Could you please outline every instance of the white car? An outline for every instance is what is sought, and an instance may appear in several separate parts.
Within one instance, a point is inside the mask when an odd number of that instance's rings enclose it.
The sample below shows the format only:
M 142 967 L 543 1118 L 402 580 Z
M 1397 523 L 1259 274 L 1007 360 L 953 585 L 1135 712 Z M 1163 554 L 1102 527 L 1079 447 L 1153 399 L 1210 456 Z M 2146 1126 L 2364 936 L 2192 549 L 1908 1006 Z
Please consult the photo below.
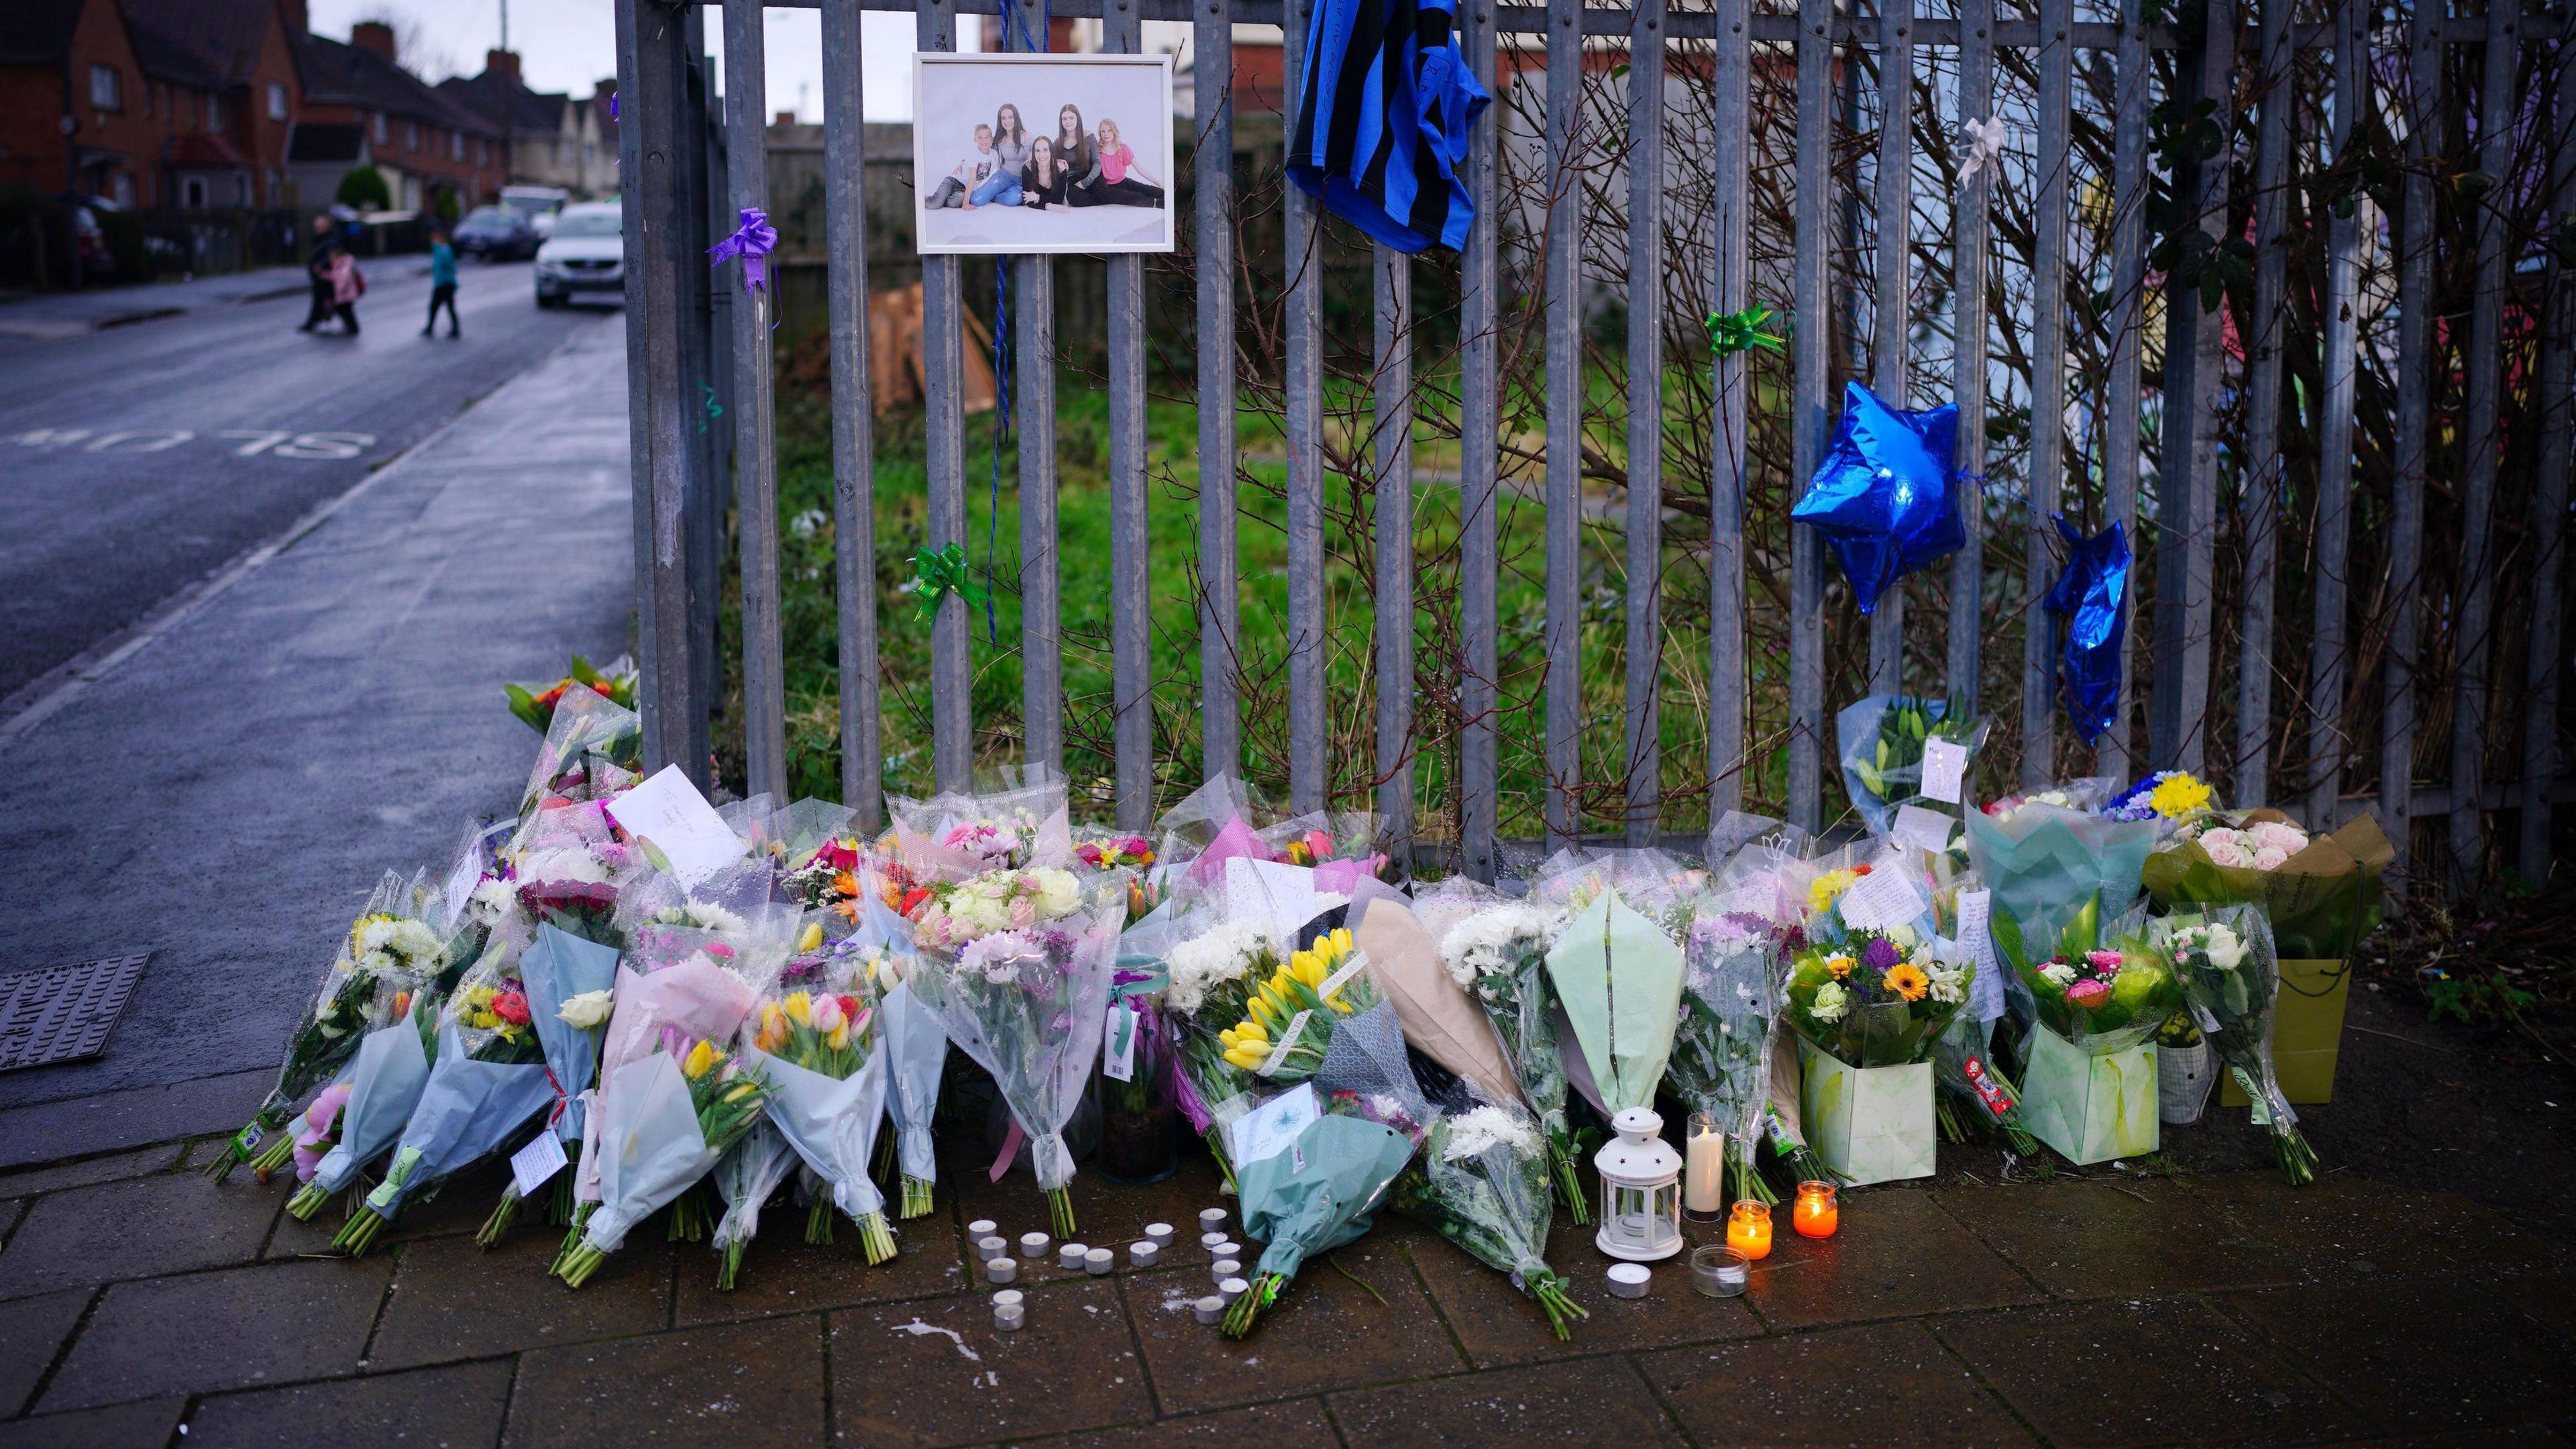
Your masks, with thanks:
M 553 307 L 582 296 L 623 298 L 622 208 L 618 202 L 597 202 L 563 207 L 550 236 L 537 251 L 535 267 L 535 299 L 540 308 Z

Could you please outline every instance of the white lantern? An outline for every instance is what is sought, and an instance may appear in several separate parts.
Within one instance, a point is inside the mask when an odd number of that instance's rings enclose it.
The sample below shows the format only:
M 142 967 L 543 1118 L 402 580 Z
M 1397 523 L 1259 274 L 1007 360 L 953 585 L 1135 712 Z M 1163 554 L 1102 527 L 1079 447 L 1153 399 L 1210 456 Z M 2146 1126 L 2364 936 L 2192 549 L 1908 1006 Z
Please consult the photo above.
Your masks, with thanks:
M 1598 1151 L 1594 1161 L 1602 1182 L 1597 1247 L 1608 1256 L 1631 1261 L 1655 1261 L 1675 1255 L 1683 1245 L 1680 1224 L 1680 1179 L 1683 1157 L 1659 1137 L 1663 1119 L 1654 1110 L 1632 1107 L 1615 1114 L 1612 1124 L 1618 1136 Z

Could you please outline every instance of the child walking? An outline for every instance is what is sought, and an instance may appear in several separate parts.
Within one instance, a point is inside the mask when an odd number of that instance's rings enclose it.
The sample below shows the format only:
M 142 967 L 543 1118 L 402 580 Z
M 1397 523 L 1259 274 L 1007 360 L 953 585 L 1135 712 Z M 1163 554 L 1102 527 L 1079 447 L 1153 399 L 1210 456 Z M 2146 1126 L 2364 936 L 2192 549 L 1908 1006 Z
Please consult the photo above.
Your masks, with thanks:
M 431 235 L 430 260 L 430 276 L 432 284 L 427 321 L 421 334 L 423 338 L 432 337 L 440 310 L 444 308 L 450 320 L 450 338 L 455 340 L 461 333 L 455 302 L 457 283 L 456 256 L 445 231 L 433 231 Z

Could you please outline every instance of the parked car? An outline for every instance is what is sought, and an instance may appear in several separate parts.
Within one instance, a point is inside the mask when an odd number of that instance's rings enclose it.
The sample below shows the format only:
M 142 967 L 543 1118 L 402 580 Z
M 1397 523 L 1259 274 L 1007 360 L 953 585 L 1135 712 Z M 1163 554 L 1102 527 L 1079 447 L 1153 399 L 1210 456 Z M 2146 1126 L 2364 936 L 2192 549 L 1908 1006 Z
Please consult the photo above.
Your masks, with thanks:
M 571 201 L 570 191 L 557 187 L 531 185 L 511 185 L 502 187 L 498 194 L 498 204 L 511 208 L 526 217 L 540 241 L 548 237 L 560 210 Z
M 488 205 L 477 208 L 457 224 L 452 236 L 453 245 L 461 255 L 479 257 L 487 261 L 522 260 L 534 256 L 541 244 L 534 229 L 521 213 L 508 206 Z
M 553 307 L 582 296 L 623 298 L 622 207 L 615 201 L 566 206 L 559 214 L 551 236 L 536 252 L 535 295 L 539 308 Z

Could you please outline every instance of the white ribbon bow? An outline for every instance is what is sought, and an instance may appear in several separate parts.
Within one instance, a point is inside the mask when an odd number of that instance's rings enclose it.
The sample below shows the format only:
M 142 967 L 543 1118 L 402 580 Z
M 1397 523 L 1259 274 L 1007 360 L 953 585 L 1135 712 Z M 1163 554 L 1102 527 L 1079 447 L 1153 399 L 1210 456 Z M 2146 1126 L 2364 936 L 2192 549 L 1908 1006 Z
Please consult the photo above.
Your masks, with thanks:
M 1963 127 L 1963 141 L 1970 151 L 1959 172 L 1959 181 L 1964 184 L 1982 169 L 1991 167 L 2000 174 L 1999 159 L 2007 140 L 2007 134 L 2001 118 L 1997 116 L 1984 121 L 1968 120 Z

